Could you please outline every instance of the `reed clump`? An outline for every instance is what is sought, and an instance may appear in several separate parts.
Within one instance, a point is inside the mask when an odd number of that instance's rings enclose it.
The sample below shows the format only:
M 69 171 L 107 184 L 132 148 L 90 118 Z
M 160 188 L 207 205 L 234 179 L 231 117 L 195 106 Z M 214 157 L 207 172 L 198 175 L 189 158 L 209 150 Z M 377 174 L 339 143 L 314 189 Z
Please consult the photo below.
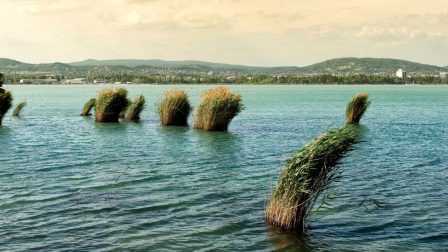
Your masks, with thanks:
M 127 90 L 123 88 L 111 88 L 109 89 L 104 89 L 99 92 L 96 99 L 95 106 L 95 120 L 98 122 L 119 122 L 119 114 L 127 108 L 129 101 L 127 98 Z
M 202 94 L 201 98 L 201 102 L 196 112 L 195 124 L 195 128 L 210 131 L 226 131 L 232 119 L 242 111 L 243 107 L 241 94 L 234 93 L 233 94 L 229 88 L 222 86 L 218 86 L 218 87 L 210 89 Z
M 8 111 L 11 108 L 13 99 L 12 95 L 10 91 L 6 91 L 0 87 L 0 125 L 2 125 L 2 122 L 5 115 Z
M 172 89 L 165 92 L 164 97 L 158 105 L 157 103 L 157 110 L 162 125 L 182 126 L 186 126 L 188 123 L 188 118 L 191 112 L 192 107 L 189 100 L 188 95 L 185 91 L 176 89 Z
M 323 191 L 327 189 L 331 183 L 336 177 L 337 165 L 347 152 L 352 149 L 353 144 L 359 142 L 360 135 L 358 130 L 353 126 L 348 125 L 341 128 L 328 131 L 309 142 L 290 159 L 280 175 L 276 186 L 272 194 L 266 210 L 265 217 L 267 221 L 274 226 L 287 230 L 302 232 L 306 229 L 308 217 L 315 201 Z
M 140 119 L 140 114 L 144 108 L 145 106 L 145 99 L 143 95 L 140 95 L 135 98 L 132 101 L 127 109 L 127 114 L 126 116 L 128 120 L 135 121 L 139 121 Z
M 90 116 L 91 114 L 90 112 L 95 105 L 96 99 L 94 98 L 92 98 L 86 102 L 83 107 L 82 113 L 79 115 L 84 116 Z
M 360 93 L 356 95 L 352 98 L 352 99 L 348 104 L 346 110 L 346 123 L 349 124 L 359 124 L 360 121 L 366 110 L 367 110 L 371 103 L 371 101 L 369 101 L 369 97 L 368 94 L 364 93 Z
M 17 116 L 16 117 L 20 116 L 20 114 L 23 109 L 27 104 L 27 103 L 28 102 L 24 101 L 20 103 L 19 103 L 15 108 L 13 112 L 13 116 Z

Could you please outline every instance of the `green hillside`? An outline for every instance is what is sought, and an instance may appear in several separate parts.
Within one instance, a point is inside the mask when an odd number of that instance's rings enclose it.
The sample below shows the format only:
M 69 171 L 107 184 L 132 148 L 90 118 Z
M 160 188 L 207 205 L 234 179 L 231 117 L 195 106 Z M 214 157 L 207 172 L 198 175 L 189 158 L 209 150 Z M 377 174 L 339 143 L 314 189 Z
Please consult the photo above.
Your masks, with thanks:
M 412 62 L 404 60 L 380 58 L 340 58 L 329 60 L 301 68 L 302 71 L 307 72 L 330 73 L 366 73 L 364 74 L 383 73 L 393 72 L 399 69 L 404 69 L 408 72 L 416 72 L 433 73 L 446 70 L 446 68 L 437 66 Z
M 341 58 L 328 60 L 308 66 L 302 67 L 291 66 L 269 67 L 260 67 L 217 63 L 198 61 L 167 61 L 155 59 L 151 60 L 128 59 L 106 60 L 100 60 L 90 59 L 78 62 L 69 63 L 29 64 L 10 59 L 0 58 L 0 72 L 9 73 L 13 71 L 45 72 L 55 74 L 84 75 L 91 68 L 107 68 L 111 71 L 152 71 L 150 70 L 196 73 L 206 73 L 210 71 L 217 73 L 226 73 L 228 72 L 240 74 L 265 75 L 279 75 L 322 74 L 392 74 L 399 68 L 405 69 L 408 73 L 425 74 L 436 74 L 443 71 L 448 71 L 447 67 L 442 67 L 403 60 L 379 58 Z

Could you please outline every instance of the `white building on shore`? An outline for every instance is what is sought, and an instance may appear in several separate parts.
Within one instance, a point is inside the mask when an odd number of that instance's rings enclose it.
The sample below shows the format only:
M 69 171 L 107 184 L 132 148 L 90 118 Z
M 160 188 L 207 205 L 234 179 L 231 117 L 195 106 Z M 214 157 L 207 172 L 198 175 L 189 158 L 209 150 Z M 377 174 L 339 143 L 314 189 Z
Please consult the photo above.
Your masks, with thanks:
M 405 70 L 401 69 L 398 69 L 397 73 L 396 71 L 396 77 L 403 79 L 406 79 L 407 74 Z

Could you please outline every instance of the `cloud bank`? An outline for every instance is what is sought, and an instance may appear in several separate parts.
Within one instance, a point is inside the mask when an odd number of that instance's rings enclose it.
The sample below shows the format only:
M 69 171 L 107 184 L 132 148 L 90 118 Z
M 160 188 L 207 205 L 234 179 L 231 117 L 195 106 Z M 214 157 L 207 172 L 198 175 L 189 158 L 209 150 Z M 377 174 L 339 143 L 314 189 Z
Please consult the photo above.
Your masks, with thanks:
M 446 58 L 448 51 L 448 2 L 444 0 L 411 1 L 403 0 L 313 0 L 206 0 L 77 0 L 0 0 L 0 27 L 2 34 L 0 41 L 0 57 L 8 57 L 29 62 L 75 61 L 90 58 L 108 59 L 117 58 L 157 58 L 171 60 L 181 60 L 192 59 L 263 66 L 284 65 L 306 65 L 330 58 L 350 56 L 361 57 L 393 57 L 440 65 L 448 65 Z

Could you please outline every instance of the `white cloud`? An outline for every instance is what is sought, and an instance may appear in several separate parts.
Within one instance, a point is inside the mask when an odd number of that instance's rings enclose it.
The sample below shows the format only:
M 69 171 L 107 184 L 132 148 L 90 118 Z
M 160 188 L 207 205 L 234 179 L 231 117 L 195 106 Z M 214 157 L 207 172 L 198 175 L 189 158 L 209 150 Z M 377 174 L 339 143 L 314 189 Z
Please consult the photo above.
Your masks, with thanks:
M 120 16 L 120 21 L 121 21 L 126 25 L 134 25 L 138 24 L 142 22 L 142 16 L 138 13 L 139 12 L 133 11 L 125 15 L 121 17 Z

